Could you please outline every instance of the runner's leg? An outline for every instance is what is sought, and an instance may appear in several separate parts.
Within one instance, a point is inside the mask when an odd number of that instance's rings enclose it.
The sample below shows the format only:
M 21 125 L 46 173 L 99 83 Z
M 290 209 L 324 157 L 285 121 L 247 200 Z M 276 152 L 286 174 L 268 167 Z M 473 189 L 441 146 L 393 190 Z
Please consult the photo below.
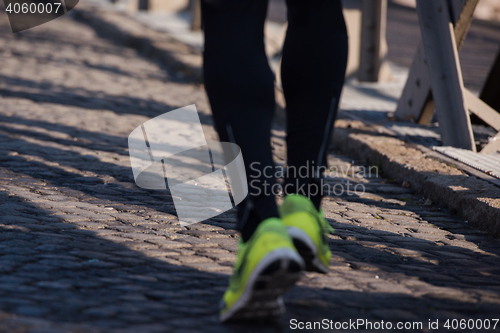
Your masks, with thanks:
M 238 206 L 239 223 L 237 228 L 242 232 L 243 241 L 247 241 L 262 220 L 272 217 L 278 217 L 275 197 L 271 192 L 271 187 L 275 184 L 274 165 L 271 152 L 270 139 L 271 123 L 275 108 L 274 78 L 265 53 L 264 40 L 264 24 L 268 4 L 268 0 L 221 0 L 220 4 L 202 3 L 205 37 L 204 66 L 205 86 L 211 106 L 217 131 L 221 140 L 237 143 L 241 148 L 249 183 L 249 197 Z
M 344 81 L 347 59 L 347 33 L 340 0 L 287 0 L 289 25 L 283 52 L 282 67 L 282 79 L 287 108 L 287 143 L 289 172 L 285 184 L 285 192 L 302 194 L 310 197 L 318 210 L 322 199 L 319 178 L 314 176 L 318 166 L 326 167 L 326 156 L 328 143 L 336 116 L 340 95 Z M 309 168 L 307 177 L 300 177 L 297 172 L 301 169 Z M 313 186 L 311 193 L 306 190 Z

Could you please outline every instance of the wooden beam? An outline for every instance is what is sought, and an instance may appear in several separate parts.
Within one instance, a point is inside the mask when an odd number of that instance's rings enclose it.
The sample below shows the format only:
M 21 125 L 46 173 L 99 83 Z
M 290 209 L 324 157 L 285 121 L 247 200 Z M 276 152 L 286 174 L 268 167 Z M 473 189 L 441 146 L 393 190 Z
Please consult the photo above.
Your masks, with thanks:
M 434 100 L 432 96 L 432 93 L 430 93 L 422 111 L 420 115 L 420 119 L 418 120 L 418 124 L 423 125 L 428 125 L 432 122 L 434 115 L 435 109 L 435 105 Z
M 490 142 L 482 149 L 480 153 L 485 154 L 495 153 L 500 151 L 500 131 L 495 137 L 491 138 L 490 137 Z
M 190 0 L 189 5 L 192 17 L 191 18 L 191 29 L 194 31 L 198 31 L 202 29 L 201 5 L 201 0 Z
M 411 119 L 416 122 L 420 122 L 421 114 L 425 106 L 430 99 L 431 93 L 431 80 L 427 66 L 427 62 L 424 49 L 422 42 L 420 42 L 411 67 L 407 81 L 400 99 L 399 98 L 395 116 L 399 119 Z
M 473 16 L 479 0 L 447 0 L 451 8 L 451 12 L 453 13 L 452 21 L 454 25 L 455 36 L 458 49 L 460 49 L 464 42 L 471 25 Z
M 387 7 L 387 0 L 361 0 L 361 13 L 362 11 L 361 27 L 360 64 L 358 74 L 359 81 L 372 82 L 387 81 L 391 76 L 389 67 L 386 62 L 388 49 L 386 39 Z
M 421 124 L 428 124 L 427 120 L 433 118 L 427 112 L 422 120 L 423 110 L 429 110 L 430 105 L 428 104 L 431 99 L 431 83 L 428 70 L 426 70 L 427 64 L 426 56 L 423 47 L 422 42 L 420 42 L 415 55 L 404 90 L 398 103 L 395 115 L 397 119 L 412 119 Z M 455 37 L 458 49 L 462 46 L 471 23 L 472 16 L 479 0 L 454 0 L 449 3 L 452 5 L 450 10 L 453 16 L 451 18 L 455 25 Z
M 467 89 L 465 89 L 464 92 L 466 103 L 468 110 L 477 116 L 481 119 L 487 124 L 493 128 L 497 131 L 500 131 L 500 113 L 499 113 L 473 94 Z
M 443 144 L 454 147 L 476 151 L 472 130 L 467 108 L 465 104 L 463 80 L 458 55 L 458 49 L 456 43 L 454 30 L 448 9 L 448 3 L 444 0 L 417 0 L 417 9 L 422 35 L 422 40 L 427 60 L 428 70 L 431 78 L 432 92 L 438 114 L 439 125 Z

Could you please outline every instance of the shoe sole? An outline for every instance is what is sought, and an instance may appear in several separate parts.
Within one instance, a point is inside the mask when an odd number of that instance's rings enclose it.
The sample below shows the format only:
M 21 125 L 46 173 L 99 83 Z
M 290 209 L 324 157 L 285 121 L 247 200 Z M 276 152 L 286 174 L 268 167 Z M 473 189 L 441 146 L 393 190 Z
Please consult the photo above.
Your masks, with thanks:
M 288 248 L 281 248 L 273 251 L 269 253 L 258 263 L 249 279 L 246 287 L 240 298 L 236 301 L 232 308 L 225 313 L 220 315 L 220 322 L 239 320 L 258 319 L 265 320 L 269 320 L 279 318 L 285 311 L 285 307 L 281 296 L 297 282 L 300 277 L 300 273 L 304 266 L 303 260 L 297 252 Z
M 297 227 L 287 227 L 288 232 L 293 241 L 295 247 L 300 255 L 303 259 L 305 263 L 305 271 L 312 271 L 324 274 L 328 274 L 328 268 L 323 264 L 319 258 L 317 248 L 313 241 L 306 232 L 301 229 Z

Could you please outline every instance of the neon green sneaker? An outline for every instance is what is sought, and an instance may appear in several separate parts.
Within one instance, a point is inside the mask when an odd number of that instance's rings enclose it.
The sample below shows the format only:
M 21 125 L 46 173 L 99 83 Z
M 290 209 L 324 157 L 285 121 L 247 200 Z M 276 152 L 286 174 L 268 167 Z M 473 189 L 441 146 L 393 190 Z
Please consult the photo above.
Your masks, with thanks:
M 296 250 L 282 221 L 277 218 L 270 218 L 261 222 L 252 237 L 245 243 L 240 241 L 237 258 L 233 274 L 230 279 L 229 286 L 222 298 L 221 305 L 220 319 L 222 322 L 230 320 L 260 318 L 267 319 L 277 317 L 284 313 L 284 305 L 281 295 L 287 290 L 294 285 L 300 276 L 300 272 L 304 266 L 304 262 Z
M 312 202 L 305 196 L 295 194 L 286 196 L 283 203 L 279 208 L 280 214 L 297 250 L 305 262 L 307 271 L 314 271 L 326 274 L 328 271 L 329 261 L 331 257 L 331 252 L 328 246 L 326 233 L 333 233 L 334 230 L 323 217 L 323 212 L 317 210 Z

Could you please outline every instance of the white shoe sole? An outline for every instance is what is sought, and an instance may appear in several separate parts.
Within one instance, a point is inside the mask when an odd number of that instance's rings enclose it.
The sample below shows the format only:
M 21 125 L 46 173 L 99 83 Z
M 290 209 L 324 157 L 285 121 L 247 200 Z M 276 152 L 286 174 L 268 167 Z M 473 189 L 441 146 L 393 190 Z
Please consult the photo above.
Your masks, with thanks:
M 319 258 L 317 248 L 313 241 L 306 232 L 301 229 L 297 227 L 287 227 L 287 230 L 294 243 L 295 246 L 298 252 L 304 260 L 306 267 L 306 271 L 313 271 L 325 274 L 329 273 L 328 272 L 328 267 L 323 264 Z
M 258 319 L 266 320 L 280 317 L 285 311 L 282 295 L 297 282 L 300 277 L 300 272 L 304 267 L 304 262 L 300 255 L 292 249 L 288 248 L 281 248 L 270 252 L 258 263 L 249 279 L 245 289 L 242 295 L 226 313 L 220 315 L 220 321 Z

